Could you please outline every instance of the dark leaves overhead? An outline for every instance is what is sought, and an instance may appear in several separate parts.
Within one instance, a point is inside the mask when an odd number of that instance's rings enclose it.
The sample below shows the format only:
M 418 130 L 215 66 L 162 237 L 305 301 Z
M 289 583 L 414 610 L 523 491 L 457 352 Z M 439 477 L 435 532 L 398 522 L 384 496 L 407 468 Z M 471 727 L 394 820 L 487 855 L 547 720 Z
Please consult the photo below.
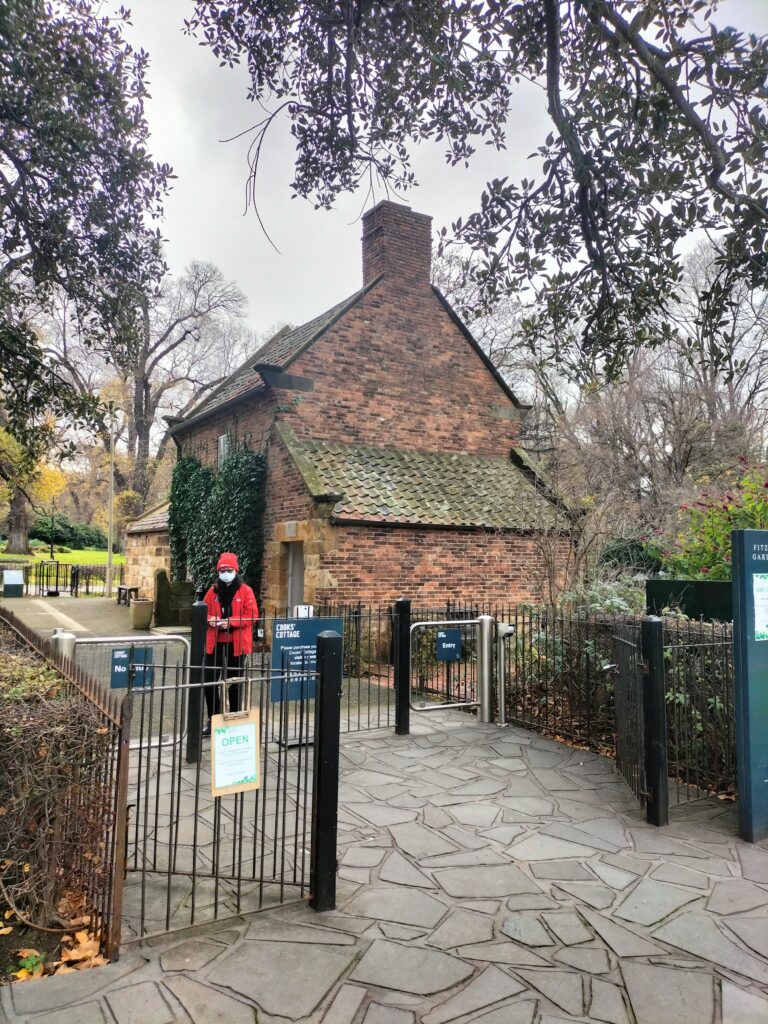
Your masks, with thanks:
M 487 184 L 477 213 L 453 226 L 456 237 L 476 250 L 472 270 L 480 279 L 484 302 L 504 291 L 527 288 L 535 301 L 525 327 L 530 339 L 546 338 L 554 353 L 576 339 L 591 358 L 617 363 L 627 349 L 664 336 L 664 309 L 680 278 L 680 244 L 695 228 L 715 232 L 721 255 L 719 283 L 710 305 L 715 326 L 734 282 L 764 285 L 767 271 L 766 94 L 767 40 L 711 24 L 718 7 L 714 0 L 334 0 L 199 0 L 188 27 L 225 65 L 248 64 L 251 98 L 267 105 L 270 112 L 254 129 L 251 187 L 264 137 L 274 116 L 289 115 L 297 153 L 294 190 L 320 206 L 329 207 L 340 193 L 377 179 L 398 190 L 414 183 L 409 157 L 413 145 L 427 139 L 443 142 L 449 164 L 469 161 L 478 145 L 517 146 L 507 133 L 508 118 L 524 80 L 538 84 L 551 123 L 543 125 L 529 180 L 498 179 Z

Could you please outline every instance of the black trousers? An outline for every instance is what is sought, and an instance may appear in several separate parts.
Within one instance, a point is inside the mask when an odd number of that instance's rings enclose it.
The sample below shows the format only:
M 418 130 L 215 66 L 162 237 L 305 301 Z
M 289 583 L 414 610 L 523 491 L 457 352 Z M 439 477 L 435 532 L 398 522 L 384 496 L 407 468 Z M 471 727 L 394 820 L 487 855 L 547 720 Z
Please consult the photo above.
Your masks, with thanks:
M 242 675 L 243 667 L 243 655 L 234 656 L 232 642 L 226 643 L 216 643 L 214 654 L 207 656 L 205 679 L 206 684 L 216 683 L 220 685 L 208 685 L 204 687 L 205 699 L 209 717 L 221 713 L 221 681 L 225 678 L 230 678 Z M 240 685 L 228 685 L 228 712 L 237 712 L 240 708 Z

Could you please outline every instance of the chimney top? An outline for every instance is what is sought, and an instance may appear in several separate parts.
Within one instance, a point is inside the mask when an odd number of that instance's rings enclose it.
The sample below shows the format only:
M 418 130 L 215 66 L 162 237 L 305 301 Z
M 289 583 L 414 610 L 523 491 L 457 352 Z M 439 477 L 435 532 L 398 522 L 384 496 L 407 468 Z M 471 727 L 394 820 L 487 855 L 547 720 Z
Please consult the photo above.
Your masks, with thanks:
M 429 285 L 431 274 L 431 252 L 432 244 L 431 227 L 432 217 L 413 212 L 409 206 L 385 200 L 364 214 L 362 242 L 363 262 L 363 282 L 364 288 L 383 273 L 389 279 L 408 284 Z

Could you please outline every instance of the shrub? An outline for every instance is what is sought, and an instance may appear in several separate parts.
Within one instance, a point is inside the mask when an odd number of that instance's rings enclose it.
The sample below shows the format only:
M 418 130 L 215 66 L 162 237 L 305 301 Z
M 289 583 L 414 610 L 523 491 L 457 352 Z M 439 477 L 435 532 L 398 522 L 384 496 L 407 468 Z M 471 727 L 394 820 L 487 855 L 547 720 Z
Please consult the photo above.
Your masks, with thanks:
M 188 563 L 193 545 L 191 538 L 197 531 L 201 517 L 214 482 L 214 476 L 211 470 L 203 466 L 194 458 L 187 456 L 180 459 L 174 468 L 170 491 L 169 528 L 171 555 L 171 576 L 173 581 L 184 582 L 189 578 L 190 568 Z
M 0 808 L 3 817 L 0 832 L 0 861 L 4 863 L 3 883 L 11 904 L 35 924 L 45 926 L 59 923 L 58 910 L 65 893 L 85 886 L 85 879 L 77 878 L 77 865 L 87 864 L 89 873 L 103 871 L 101 848 L 108 810 L 99 753 L 107 741 L 96 709 L 61 679 L 57 672 L 32 655 L 4 652 L 0 672 Z
M 691 579 L 731 580 L 731 531 L 735 529 L 768 529 L 768 477 L 765 466 L 750 467 L 743 456 L 739 461 L 739 468 L 732 487 L 724 493 L 716 496 L 706 493 L 697 501 L 681 506 L 682 528 L 677 538 L 677 549 L 667 560 L 664 567 L 671 575 Z
M 89 548 L 100 550 L 106 550 L 108 542 L 105 534 L 97 527 L 86 524 L 73 523 L 65 513 L 57 512 L 51 517 L 50 513 L 41 514 L 35 519 L 29 534 L 32 547 L 43 547 L 51 542 L 51 518 L 53 518 L 53 545 L 61 545 L 70 550 Z
M 635 577 L 626 577 L 613 580 L 596 580 L 586 583 L 582 583 L 562 595 L 562 606 L 577 612 L 599 613 L 617 615 L 626 615 L 643 614 L 645 610 L 645 591 L 641 581 Z
M 606 546 L 600 557 L 600 564 L 621 570 L 630 570 L 635 573 L 642 573 L 655 574 L 662 570 L 663 562 L 663 554 L 660 548 L 652 542 L 636 538 L 626 539 L 615 539 Z

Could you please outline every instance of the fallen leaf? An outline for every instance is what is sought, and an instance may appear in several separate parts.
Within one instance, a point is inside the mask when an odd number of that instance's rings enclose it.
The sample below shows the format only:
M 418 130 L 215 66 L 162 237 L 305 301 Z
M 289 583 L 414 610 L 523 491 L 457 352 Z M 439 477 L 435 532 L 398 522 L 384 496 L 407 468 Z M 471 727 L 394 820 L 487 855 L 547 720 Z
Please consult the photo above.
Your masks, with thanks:
M 63 949 L 61 955 L 62 962 L 72 962 L 89 959 L 99 954 L 99 940 L 94 938 L 80 943 L 76 946 L 70 949 Z
M 31 973 L 23 968 L 16 972 L 11 976 L 15 977 L 19 981 L 25 981 L 31 978 Z
M 56 975 L 72 973 L 76 973 L 75 969 L 64 964 L 62 964 L 53 972 L 55 976 Z
M 17 951 L 19 957 L 22 958 L 30 956 L 41 956 L 38 950 L 31 948 L 24 948 Z
M 0 927 L 0 936 L 7 935 L 13 932 L 13 928 L 10 926 L 6 926 L 4 927 Z

